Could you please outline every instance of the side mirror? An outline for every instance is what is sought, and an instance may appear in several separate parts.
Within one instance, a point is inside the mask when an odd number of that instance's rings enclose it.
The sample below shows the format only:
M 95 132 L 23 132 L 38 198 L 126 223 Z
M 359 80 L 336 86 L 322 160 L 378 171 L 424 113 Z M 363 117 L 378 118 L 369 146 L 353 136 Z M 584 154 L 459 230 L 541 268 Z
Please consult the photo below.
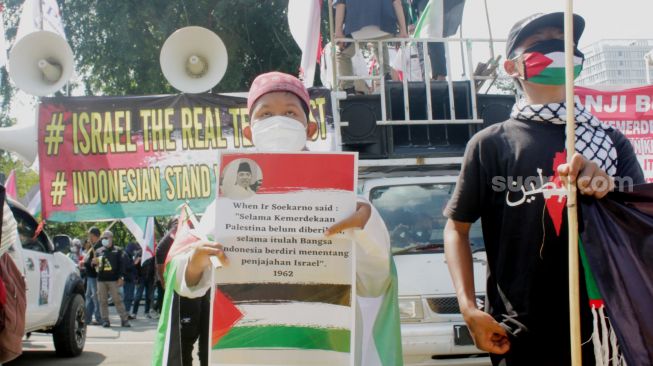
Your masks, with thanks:
M 66 253 L 70 251 L 71 243 L 72 242 L 71 238 L 67 235 L 57 235 L 53 238 L 53 242 L 55 249 L 56 252 L 61 252 Z

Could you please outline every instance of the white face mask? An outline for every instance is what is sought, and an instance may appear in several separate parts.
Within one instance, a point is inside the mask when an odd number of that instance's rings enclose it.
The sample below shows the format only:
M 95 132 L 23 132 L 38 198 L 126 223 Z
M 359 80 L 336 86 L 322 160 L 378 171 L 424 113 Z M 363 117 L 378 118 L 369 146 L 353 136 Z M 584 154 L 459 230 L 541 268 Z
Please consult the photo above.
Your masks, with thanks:
M 252 136 L 254 144 L 259 151 L 282 151 L 291 152 L 300 151 L 305 147 L 306 139 L 306 129 L 301 122 L 291 118 L 283 116 L 272 116 L 260 121 L 256 122 L 252 128 Z

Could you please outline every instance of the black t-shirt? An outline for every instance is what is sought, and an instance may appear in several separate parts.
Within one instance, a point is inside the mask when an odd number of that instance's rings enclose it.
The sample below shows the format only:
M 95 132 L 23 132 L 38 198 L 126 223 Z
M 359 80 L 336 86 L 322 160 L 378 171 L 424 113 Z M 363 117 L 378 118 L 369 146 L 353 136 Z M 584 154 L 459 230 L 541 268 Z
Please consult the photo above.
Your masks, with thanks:
M 445 216 L 457 221 L 472 223 L 481 218 L 488 263 L 487 298 L 487 311 L 499 321 L 505 320 L 502 315 L 508 313 L 506 301 L 518 315 L 517 319 L 529 329 L 527 338 L 543 342 L 540 346 L 555 351 L 569 349 L 568 260 L 568 242 L 565 200 L 559 201 L 558 196 L 549 197 L 545 202 L 542 185 L 554 180 L 557 165 L 566 161 L 565 148 L 565 126 L 548 123 L 509 120 L 485 129 L 474 136 L 468 144 L 457 186 L 444 212 Z M 644 182 L 643 173 L 629 141 L 618 130 L 610 129 L 606 133 L 611 137 L 617 152 L 617 177 L 631 177 L 636 184 Z M 583 279 L 581 277 L 581 304 L 583 323 L 591 318 Z M 588 335 L 586 326 L 584 336 Z M 503 301 L 500 290 L 505 296 Z

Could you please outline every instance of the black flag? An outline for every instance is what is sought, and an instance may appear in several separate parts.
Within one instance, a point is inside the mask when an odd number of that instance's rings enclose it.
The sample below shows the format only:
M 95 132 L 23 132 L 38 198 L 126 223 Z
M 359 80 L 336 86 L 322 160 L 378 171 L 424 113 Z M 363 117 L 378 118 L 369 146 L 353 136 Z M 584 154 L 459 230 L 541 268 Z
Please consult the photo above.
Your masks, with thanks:
M 653 184 L 635 185 L 632 192 L 613 192 L 603 199 L 583 199 L 581 203 L 583 223 L 582 241 L 589 266 L 601 295 L 612 327 L 618 338 L 620 350 L 628 365 L 653 366 Z

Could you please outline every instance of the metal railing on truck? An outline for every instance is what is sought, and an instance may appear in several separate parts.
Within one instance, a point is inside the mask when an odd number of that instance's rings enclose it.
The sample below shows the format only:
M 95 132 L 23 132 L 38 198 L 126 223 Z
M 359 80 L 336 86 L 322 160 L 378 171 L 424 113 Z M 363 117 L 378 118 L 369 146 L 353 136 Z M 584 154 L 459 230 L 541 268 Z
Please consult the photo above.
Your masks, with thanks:
M 510 78 L 497 72 L 502 56 L 495 57 L 493 48 L 494 42 L 506 42 L 502 40 L 476 38 L 393 38 L 380 40 L 376 39 L 369 40 L 344 38 L 335 40 L 335 42 L 350 42 L 354 44 L 356 55 L 363 44 L 372 44 L 376 46 L 377 66 L 380 71 L 377 75 L 341 75 L 337 66 L 335 52 L 332 50 L 333 78 L 332 85 L 335 92 L 334 103 L 334 119 L 337 127 L 349 127 L 352 121 L 342 121 L 340 117 L 340 102 L 349 98 L 340 88 L 340 82 L 345 81 L 369 81 L 379 88 L 374 94 L 378 94 L 380 99 L 380 118 L 375 121 L 377 126 L 464 125 L 469 126 L 469 138 L 483 122 L 479 116 L 477 101 L 478 91 L 487 80 L 491 84 L 485 88 L 486 92 L 490 90 L 495 81 Z M 411 47 L 418 47 L 422 80 L 417 82 L 409 81 L 407 70 L 404 70 L 404 76 L 400 82 L 386 80 L 383 66 L 391 61 L 384 59 L 384 45 L 390 47 L 398 44 L 403 55 L 410 55 Z M 431 81 L 431 61 L 428 48 L 429 43 L 443 43 L 446 72 L 446 81 Z M 458 69 L 462 69 L 462 78 L 454 81 L 450 48 L 451 43 L 460 44 L 462 65 L 458 65 Z M 487 63 L 481 63 L 475 69 L 474 62 L 473 44 L 483 43 L 489 46 L 491 58 Z M 446 110 L 441 113 L 446 118 L 434 118 L 433 89 L 444 88 L 445 95 L 441 98 Z M 411 94 L 422 88 L 420 94 L 425 97 L 424 105 L 419 107 L 425 109 L 411 113 Z M 462 87 L 468 95 L 463 102 L 469 103 L 469 112 L 459 113 L 456 106 L 457 100 L 460 96 L 455 92 Z M 392 111 L 392 102 L 397 93 L 398 83 L 401 90 L 402 111 Z M 404 118 L 392 118 L 402 114 Z M 401 65 L 405 65 L 402 59 Z M 413 118 L 414 114 L 419 118 Z

